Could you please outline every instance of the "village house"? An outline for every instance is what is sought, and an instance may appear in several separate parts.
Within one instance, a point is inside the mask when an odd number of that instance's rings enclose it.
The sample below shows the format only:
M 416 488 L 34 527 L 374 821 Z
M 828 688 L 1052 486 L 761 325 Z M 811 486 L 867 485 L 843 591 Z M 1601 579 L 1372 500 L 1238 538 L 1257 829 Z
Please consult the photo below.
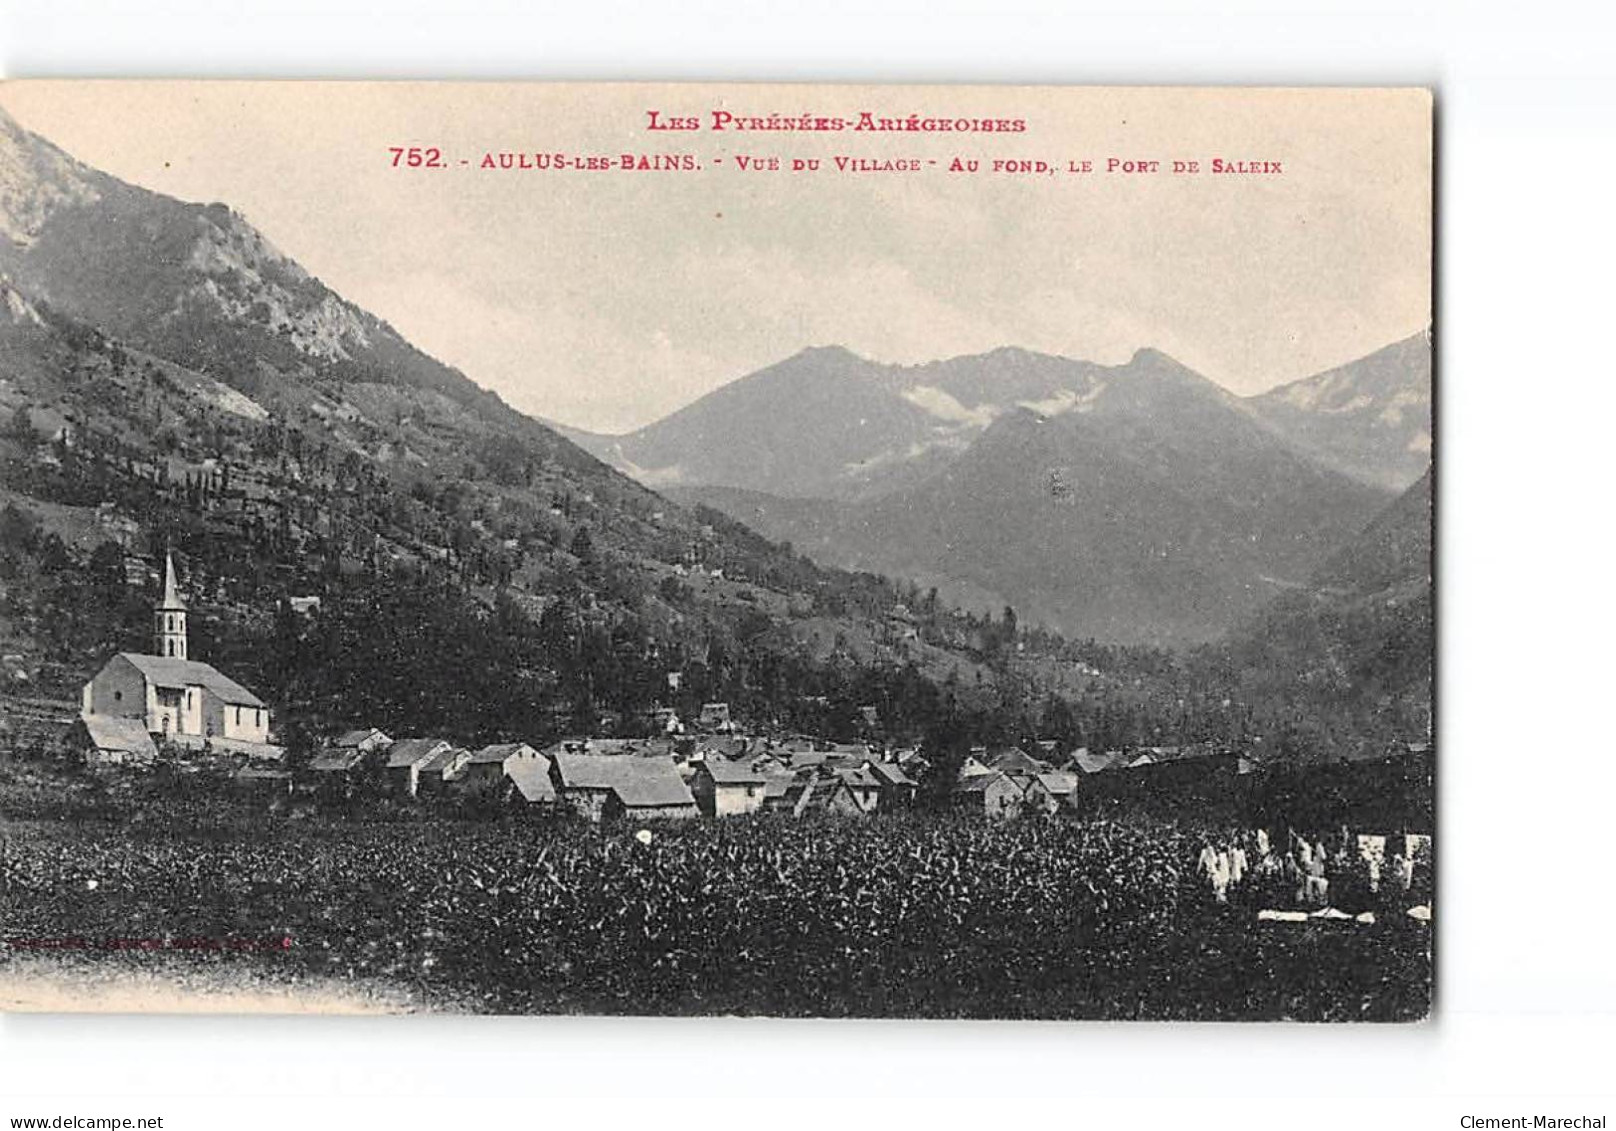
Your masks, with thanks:
M 471 750 L 451 746 L 432 755 L 419 764 L 416 772 L 418 793 L 422 795 L 442 796 L 450 784 L 459 781 L 463 775 L 466 762 L 471 756 Z
M 685 727 L 674 708 L 658 706 L 652 709 L 649 716 L 649 726 L 652 734 L 675 735 L 684 733 Z
M 635 820 L 687 819 L 698 815 L 697 803 L 670 759 L 559 753 L 552 758 L 551 777 L 561 801 L 583 817 L 597 823 L 621 818 Z
M 307 777 L 302 788 L 306 791 L 338 795 L 351 795 L 358 787 L 367 769 L 369 760 L 381 755 L 350 747 L 327 747 L 319 752 L 306 767 Z
M 531 759 L 524 758 L 512 760 L 503 768 L 511 787 L 507 800 L 514 807 L 529 810 L 537 809 L 546 810 L 553 808 L 558 800 L 549 760 L 540 754 Z
M 763 810 L 767 812 L 792 812 L 808 778 L 804 775 L 799 775 L 786 768 L 764 769 L 765 783 Z
M 538 763 L 542 757 L 537 749 L 524 742 L 487 745 L 469 753 L 460 767 L 457 780 L 462 787 L 473 789 L 499 789 L 507 777 L 510 767 L 519 762 Z
M 1019 815 L 1023 802 L 1023 791 L 1009 776 L 989 770 L 989 772 L 960 778 L 954 789 L 954 803 L 961 811 L 981 814 L 996 818 L 1006 818 Z
M 342 750 L 355 750 L 365 755 L 380 750 L 384 750 L 392 744 L 392 740 L 385 732 L 373 727 L 353 729 L 341 735 L 330 744 L 332 748 Z
M 792 811 L 795 818 L 818 815 L 860 816 L 866 812 L 846 782 L 839 775 L 807 779 Z
M 836 774 L 848 788 L 862 813 L 871 813 L 877 810 L 881 797 L 881 781 L 869 770 L 866 763 L 856 768 L 842 768 L 837 770 Z
M 384 765 L 387 784 L 394 792 L 415 798 L 419 790 L 421 768 L 434 757 L 453 748 L 452 744 L 443 739 L 423 738 L 410 738 L 397 741 L 388 748 Z
M 171 554 L 166 560 L 164 591 L 154 614 L 153 653 L 116 653 L 83 688 L 80 715 L 140 720 L 148 732 L 187 746 L 248 753 L 261 757 L 279 757 L 279 748 L 269 744 L 270 711 L 261 699 L 208 664 L 189 658 L 186 606 L 179 593 Z
M 892 761 L 913 781 L 917 781 L 919 777 L 928 771 L 931 766 L 930 761 L 923 756 L 918 748 L 906 748 L 896 751 L 892 756 Z
M 989 768 L 1014 777 L 1024 777 L 1037 774 L 1049 768 L 1018 747 L 1011 746 L 999 749 L 986 759 L 985 763 Z
M 959 778 L 984 777 L 991 776 L 997 772 L 985 763 L 985 751 L 978 747 L 976 751 L 968 754 L 962 762 L 959 771 Z
M 1068 771 L 1046 771 L 1026 779 L 1023 790 L 1024 799 L 1028 808 L 1050 815 L 1058 813 L 1069 800 L 1077 788 L 1078 774 Z
M 897 762 L 886 762 L 872 761 L 867 764 L 866 769 L 877 781 L 880 793 L 879 809 L 883 811 L 901 810 L 910 807 L 914 802 L 917 786 Z
M 695 764 L 695 771 L 690 783 L 690 789 L 702 811 L 706 816 L 721 817 L 758 812 L 763 807 L 768 779 L 765 774 L 754 769 L 744 761 L 732 762 L 717 754 L 709 754 Z
M 729 705 L 724 702 L 710 702 L 702 704 L 698 719 L 698 726 L 702 729 L 708 731 L 728 731 L 732 726 Z

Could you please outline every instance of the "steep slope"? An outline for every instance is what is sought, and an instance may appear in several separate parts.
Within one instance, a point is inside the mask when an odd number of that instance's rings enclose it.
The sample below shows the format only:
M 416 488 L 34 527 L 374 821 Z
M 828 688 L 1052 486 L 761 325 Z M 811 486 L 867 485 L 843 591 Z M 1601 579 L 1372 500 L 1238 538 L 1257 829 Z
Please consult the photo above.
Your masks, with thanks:
M 1407 585 L 1430 585 L 1431 577 L 1433 497 L 1431 468 L 1427 468 L 1421 476 L 1357 536 L 1323 563 L 1312 579 L 1315 588 L 1355 596 L 1370 596 Z
M 1413 483 L 1430 463 L 1432 430 L 1432 379 L 1429 335 L 1421 334 L 1393 344 L 1353 362 L 1247 399 L 1250 408 L 1276 431 L 1327 466 L 1372 485 L 1399 492 Z
M 1306 588 L 1281 595 L 1200 657 L 1239 701 L 1266 707 L 1268 716 L 1293 720 L 1269 730 L 1282 736 L 1279 756 L 1326 749 L 1372 756 L 1385 749 L 1386 743 L 1429 737 L 1434 675 L 1432 560 L 1432 481 L 1429 469 L 1411 487 L 1317 569 Z M 1307 726 L 1284 738 L 1297 719 L 1311 720 Z
M 713 696 L 763 719 L 879 693 L 886 672 L 902 690 L 887 716 L 902 726 L 946 673 L 978 671 L 971 657 L 914 642 L 897 648 L 883 626 L 898 594 L 884 581 L 821 569 L 715 514 L 698 514 L 659 497 L 406 343 L 392 328 L 330 291 L 223 205 L 189 205 L 123 183 L 78 163 L 0 114 L 0 503 L 15 542 L 0 549 L 6 586 L 0 629 L 33 687 L 65 697 L 109 649 L 142 646 L 141 579 L 163 547 L 172 547 L 196 599 L 197 651 L 237 671 L 296 719 L 366 719 L 404 728 L 453 727 L 466 736 L 540 735 L 561 724 L 594 728 L 597 714 L 631 715 L 669 693 L 668 671 L 680 672 L 679 707 Z M 322 613 L 305 623 L 289 614 L 291 596 L 318 599 Z M 971 684 L 992 698 L 990 675 Z

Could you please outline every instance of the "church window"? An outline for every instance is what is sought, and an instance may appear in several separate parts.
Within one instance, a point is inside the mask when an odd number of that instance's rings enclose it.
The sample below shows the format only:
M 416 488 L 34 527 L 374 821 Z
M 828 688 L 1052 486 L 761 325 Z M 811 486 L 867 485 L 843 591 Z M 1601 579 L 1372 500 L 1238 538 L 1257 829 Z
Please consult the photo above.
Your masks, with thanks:
M 241 708 L 238 704 L 235 708 L 235 721 L 238 726 L 241 724 Z
M 174 652 L 175 646 L 174 641 L 171 639 L 167 641 L 167 655 L 170 657 L 174 656 Z
M 121 690 L 115 690 L 113 694 L 114 700 L 120 702 L 123 698 Z

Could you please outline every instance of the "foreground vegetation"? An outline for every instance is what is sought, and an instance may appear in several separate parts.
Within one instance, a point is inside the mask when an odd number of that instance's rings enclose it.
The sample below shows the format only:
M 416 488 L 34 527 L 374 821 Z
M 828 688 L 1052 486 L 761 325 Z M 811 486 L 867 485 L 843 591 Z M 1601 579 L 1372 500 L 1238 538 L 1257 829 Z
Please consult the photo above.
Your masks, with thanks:
M 1250 905 L 1215 903 L 1193 872 L 1198 841 L 1177 827 L 1137 821 L 991 823 L 935 816 L 815 823 L 752 819 L 655 829 L 647 844 L 634 827 L 602 830 L 565 823 L 405 821 L 347 824 L 313 816 L 292 820 L 264 817 L 199 826 L 27 822 L 11 825 L 0 839 L 0 870 L 9 945 L 0 958 L 40 957 L 36 940 L 75 939 L 72 962 L 134 965 L 180 958 L 196 967 L 296 979 L 380 980 L 409 988 L 427 1005 L 484 1011 L 1014 1018 L 1405 1020 L 1429 1011 L 1429 928 L 1394 913 L 1371 925 L 1335 922 L 1259 923 Z M 157 940 L 161 955 L 120 948 L 111 940 Z

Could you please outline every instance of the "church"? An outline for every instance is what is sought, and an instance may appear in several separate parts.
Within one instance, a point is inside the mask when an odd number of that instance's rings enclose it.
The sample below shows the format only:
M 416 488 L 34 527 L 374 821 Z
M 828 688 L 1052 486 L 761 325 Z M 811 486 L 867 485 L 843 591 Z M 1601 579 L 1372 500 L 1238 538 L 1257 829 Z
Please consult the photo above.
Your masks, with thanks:
M 113 656 L 83 688 L 81 714 L 85 720 L 112 718 L 143 721 L 146 732 L 178 745 L 199 747 L 206 743 L 218 750 L 275 758 L 282 752 L 268 742 L 270 711 L 259 697 L 207 664 L 190 658 L 188 651 L 187 608 L 179 593 L 172 555 L 166 558 L 163 593 L 154 615 L 153 650 L 150 654 L 126 652 Z

